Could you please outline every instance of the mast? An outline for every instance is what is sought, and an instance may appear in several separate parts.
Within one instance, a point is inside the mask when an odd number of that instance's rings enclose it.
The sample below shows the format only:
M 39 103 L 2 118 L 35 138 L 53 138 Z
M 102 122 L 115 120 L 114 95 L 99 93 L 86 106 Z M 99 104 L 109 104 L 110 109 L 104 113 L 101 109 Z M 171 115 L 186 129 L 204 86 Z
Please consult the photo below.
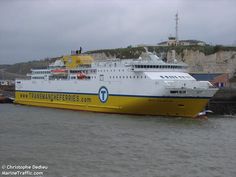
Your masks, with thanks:
M 178 15 L 178 11 L 175 16 L 176 26 L 175 31 L 176 29 L 175 33 L 176 31 L 176 37 L 175 35 L 176 39 L 176 44 L 177 46 L 179 41 L 178 40 L 178 22 L 179 18 Z

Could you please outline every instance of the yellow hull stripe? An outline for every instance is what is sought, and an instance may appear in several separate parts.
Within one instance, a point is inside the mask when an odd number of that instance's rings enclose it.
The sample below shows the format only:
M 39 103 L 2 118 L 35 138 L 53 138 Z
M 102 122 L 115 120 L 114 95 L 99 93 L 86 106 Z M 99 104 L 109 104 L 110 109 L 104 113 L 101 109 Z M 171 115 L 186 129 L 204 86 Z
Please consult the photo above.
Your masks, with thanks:
M 208 102 L 208 98 L 167 98 L 145 97 L 141 97 L 115 96 L 109 95 L 109 99 L 104 103 L 101 102 L 98 95 L 88 94 L 77 94 L 69 93 L 71 94 L 61 93 L 33 92 L 24 92 L 16 91 L 15 99 L 15 103 L 36 106 L 40 106 L 47 107 L 68 109 L 90 111 L 100 112 L 115 113 L 150 115 L 178 116 L 189 117 L 195 117 L 198 113 L 202 111 Z

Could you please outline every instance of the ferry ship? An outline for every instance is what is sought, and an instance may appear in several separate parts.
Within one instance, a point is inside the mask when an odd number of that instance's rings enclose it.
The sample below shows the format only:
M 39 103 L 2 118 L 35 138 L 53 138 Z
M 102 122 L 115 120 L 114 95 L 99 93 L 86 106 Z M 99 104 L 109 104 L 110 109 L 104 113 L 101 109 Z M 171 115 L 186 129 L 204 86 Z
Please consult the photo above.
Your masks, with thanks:
M 81 54 L 77 54 L 65 56 L 57 60 L 46 69 L 32 69 L 30 74 L 27 73 L 28 79 L 16 79 L 15 103 L 28 105 L 88 111 L 124 114 L 153 115 L 191 117 L 196 117 L 199 112 L 203 111 L 210 98 L 216 93 L 217 89 L 212 86 L 212 84 L 206 81 L 196 81 L 187 71 L 187 65 L 182 62 L 165 62 L 156 55 L 149 52 L 145 52 L 137 59 L 110 59 L 94 61 L 91 56 Z

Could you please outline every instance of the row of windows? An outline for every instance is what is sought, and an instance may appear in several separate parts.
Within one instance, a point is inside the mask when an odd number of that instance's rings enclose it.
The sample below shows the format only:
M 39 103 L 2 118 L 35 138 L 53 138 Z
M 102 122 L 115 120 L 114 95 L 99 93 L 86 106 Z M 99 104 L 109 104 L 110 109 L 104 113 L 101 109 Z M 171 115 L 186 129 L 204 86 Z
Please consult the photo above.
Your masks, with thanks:
M 164 79 L 166 78 L 169 79 L 167 78 L 176 79 L 180 78 L 187 79 L 191 79 L 191 77 L 189 76 L 159 76 Z
M 146 76 L 109 76 L 110 79 L 118 79 L 119 77 L 119 79 L 123 78 L 124 79 L 133 79 L 131 78 L 136 79 L 144 79 L 142 78 L 146 79 L 148 77 Z M 92 76 L 89 78 L 93 79 L 96 79 L 96 76 Z
M 58 101 L 75 102 L 91 102 L 91 98 L 84 97 L 78 96 L 80 95 L 64 94 L 60 94 L 44 93 L 31 93 L 27 94 L 23 93 L 19 95 L 21 99 L 22 98 L 35 99 L 47 100 L 54 101 Z
M 136 79 L 145 79 L 148 77 L 146 76 L 109 76 L 110 79 L 119 79 L 117 78 L 122 79 L 120 78 L 127 79 L 133 79 L 131 78 Z M 96 79 L 96 76 L 92 76 L 88 78 L 95 79 Z M 71 77 L 71 79 L 77 79 L 75 77 Z
M 44 77 L 35 76 L 33 77 L 31 78 L 33 79 L 44 79 Z
M 138 68 L 169 68 L 178 69 L 176 68 L 180 69 L 183 67 L 181 66 L 167 65 L 136 65 L 133 67 Z
M 92 73 L 96 73 L 96 70 L 94 69 L 92 70 L 85 70 L 81 71 L 80 69 L 80 71 L 76 70 L 70 70 L 70 73 L 86 73 L 84 74 Z
M 104 70 L 100 69 L 102 70 L 98 70 L 98 72 L 110 72 L 108 71 L 112 72 L 116 72 L 116 71 L 120 72 L 124 72 L 126 70 L 122 69 L 116 69 L 118 70 L 114 69 L 109 69 L 111 70 L 107 69 L 102 69 Z
M 49 71 L 32 71 L 33 74 L 49 74 L 51 72 Z
M 124 78 L 129 79 L 133 79 L 131 78 L 135 79 L 139 79 L 140 77 L 140 79 L 145 78 L 145 79 L 148 77 L 144 76 L 110 76 L 110 79 L 115 79 L 116 77 L 116 79 L 120 78 L 121 80 L 121 78 L 126 79 Z

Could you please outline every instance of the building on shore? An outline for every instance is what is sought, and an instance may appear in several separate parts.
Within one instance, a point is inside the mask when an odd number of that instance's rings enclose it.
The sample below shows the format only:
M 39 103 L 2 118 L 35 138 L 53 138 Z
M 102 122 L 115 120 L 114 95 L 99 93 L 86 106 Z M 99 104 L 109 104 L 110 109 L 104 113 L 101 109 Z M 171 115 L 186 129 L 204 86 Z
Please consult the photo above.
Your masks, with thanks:
M 176 40 L 176 37 L 169 37 L 167 41 L 164 41 L 157 44 L 159 46 L 178 46 L 176 45 L 181 46 L 189 46 L 194 45 L 203 46 L 207 45 L 204 41 L 196 40 Z
M 0 80 L 0 85 L 3 86 L 11 86 L 15 84 L 16 83 L 12 80 Z
M 201 81 L 207 81 L 211 82 L 212 86 L 213 84 L 214 86 L 219 88 L 230 87 L 231 84 L 229 74 L 227 73 L 193 73 L 191 74 L 196 80 Z

